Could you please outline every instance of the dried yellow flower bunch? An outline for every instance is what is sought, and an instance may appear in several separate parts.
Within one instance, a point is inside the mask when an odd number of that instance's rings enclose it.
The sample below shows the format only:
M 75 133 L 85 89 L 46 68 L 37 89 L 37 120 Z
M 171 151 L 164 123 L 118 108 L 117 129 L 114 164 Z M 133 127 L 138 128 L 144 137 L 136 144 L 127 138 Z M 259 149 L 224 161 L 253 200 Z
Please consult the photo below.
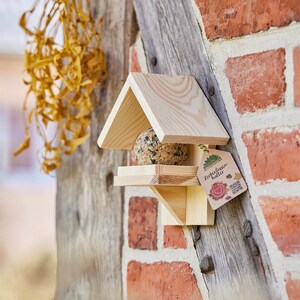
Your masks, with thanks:
M 28 88 L 23 107 L 23 115 L 26 139 L 14 153 L 16 155 L 29 147 L 30 143 L 29 125 L 35 120 L 37 134 L 43 139 L 44 145 L 41 156 L 41 169 L 47 174 L 60 166 L 62 153 L 70 154 L 81 144 L 86 140 L 89 134 L 89 127 L 91 112 L 93 108 L 92 94 L 95 87 L 103 82 L 107 75 L 105 59 L 101 44 L 101 20 L 97 21 L 93 19 L 89 0 L 37 0 L 32 9 L 24 13 L 20 20 L 20 25 L 27 35 L 27 43 L 25 53 L 25 67 L 28 79 L 24 80 Z M 37 25 L 30 27 L 30 19 L 41 5 L 43 9 Z M 33 92 L 35 100 L 29 111 L 28 96 Z M 55 123 L 55 132 L 49 139 L 49 125 Z M 59 44 L 57 36 L 63 30 L 63 43 Z

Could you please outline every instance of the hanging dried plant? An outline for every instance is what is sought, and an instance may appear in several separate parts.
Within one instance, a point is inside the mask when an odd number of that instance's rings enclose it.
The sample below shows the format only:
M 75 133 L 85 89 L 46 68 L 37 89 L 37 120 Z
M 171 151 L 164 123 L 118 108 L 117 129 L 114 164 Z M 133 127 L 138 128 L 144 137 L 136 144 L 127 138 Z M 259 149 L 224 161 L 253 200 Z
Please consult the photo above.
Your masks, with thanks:
M 37 0 L 32 9 L 24 13 L 20 20 L 20 25 L 27 35 L 27 43 L 25 53 L 25 67 L 28 79 L 24 81 L 28 88 L 23 107 L 23 115 L 26 138 L 13 155 L 17 155 L 30 146 L 29 125 L 35 120 L 37 134 L 42 138 L 44 145 L 41 155 L 41 169 L 47 174 L 60 166 L 62 153 L 70 154 L 87 139 L 89 132 L 90 115 L 93 108 L 92 95 L 94 88 L 105 80 L 107 73 L 104 54 L 101 45 L 101 20 L 97 21 L 93 19 L 89 0 Z M 42 13 L 39 18 L 39 22 L 33 29 L 30 25 L 30 18 L 35 14 L 39 5 L 43 5 Z M 34 106 L 28 111 L 28 98 L 29 94 L 34 94 Z M 55 123 L 55 134 L 49 138 L 49 125 Z M 59 43 L 57 34 L 63 30 L 63 43 Z

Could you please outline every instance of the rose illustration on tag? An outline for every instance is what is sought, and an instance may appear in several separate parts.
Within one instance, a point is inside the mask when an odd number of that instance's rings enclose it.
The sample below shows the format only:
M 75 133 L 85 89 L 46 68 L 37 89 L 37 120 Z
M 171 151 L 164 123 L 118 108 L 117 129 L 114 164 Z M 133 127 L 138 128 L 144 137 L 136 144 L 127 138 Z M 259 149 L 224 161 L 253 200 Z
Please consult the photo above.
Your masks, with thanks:
M 227 186 L 228 185 L 222 182 L 215 182 L 211 187 L 209 195 L 212 199 L 216 200 L 216 201 L 223 198 L 227 192 L 228 191 Z

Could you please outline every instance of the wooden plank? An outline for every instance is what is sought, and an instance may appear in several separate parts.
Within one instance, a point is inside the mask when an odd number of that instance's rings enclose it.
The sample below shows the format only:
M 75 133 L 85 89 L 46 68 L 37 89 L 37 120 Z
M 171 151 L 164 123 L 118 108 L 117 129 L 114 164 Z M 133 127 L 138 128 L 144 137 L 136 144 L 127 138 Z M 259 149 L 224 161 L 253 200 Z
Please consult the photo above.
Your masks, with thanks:
M 217 210 L 216 221 L 216 226 L 201 227 L 201 239 L 194 242 L 200 262 L 205 255 L 210 255 L 214 262 L 215 272 L 202 276 L 212 299 L 218 292 L 218 299 L 225 299 L 231 294 L 231 299 L 236 298 L 242 285 L 246 291 L 245 298 L 253 296 L 253 290 L 262 291 L 266 295 L 266 299 L 280 299 L 276 281 L 265 243 L 250 200 L 250 196 L 247 192 Z M 192 7 L 191 1 L 180 0 L 176 1 L 170 0 L 134 0 L 135 8 L 148 64 L 148 71 L 154 73 L 162 73 L 174 75 L 191 75 L 195 77 L 230 136 L 231 140 L 226 147 L 220 147 L 220 149 L 230 151 L 233 155 L 242 172 L 241 164 L 238 153 L 233 139 L 231 126 L 223 100 L 205 51 L 202 35 Z M 243 224 L 247 219 L 251 221 L 253 228 L 253 238 L 258 246 L 260 254 L 259 256 L 252 256 L 248 241 L 242 234 Z M 230 292 L 225 296 L 225 290 Z
M 138 176 L 115 176 L 114 179 L 114 185 L 117 186 L 142 186 L 155 185 L 176 186 L 192 186 L 199 185 L 199 182 L 197 177 L 193 175 L 194 176 L 186 176 L 166 175 L 142 175 Z
M 195 172 L 196 172 L 197 175 L 198 167 L 199 166 L 191 166 L 165 165 L 157 165 L 158 167 L 158 174 L 161 175 L 170 175 L 189 176 L 194 176 Z
M 164 209 L 162 216 L 163 225 L 214 225 L 214 212 L 211 208 L 207 200 L 207 198 L 203 190 L 200 186 L 192 187 L 174 187 L 168 186 L 164 187 L 160 186 L 151 186 L 152 190 L 161 202 Z
M 184 176 L 197 176 L 197 172 L 198 168 L 197 166 L 184 166 L 172 165 L 168 165 L 154 164 L 156 165 L 152 165 L 130 166 L 126 166 L 118 167 L 118 176 L 130 176 L 134 175 L 138 176 L 147 175 L 170 175 L 179 176 L 177 175 Z
M 161 212 L 160 221 L 162 225 L 170 225 L 181 226 L 183 225 L 179 223 L 168 210 L 161 202 Z
M 189 186 L 200 185 L 197 176 L 197 171 L 198 167 L 194 166 L 186 166 L 164 165 L 157 164 L 157 165 L 130 166 L 118 168 L 118 176 L 114 176 L 114 186 L 136 186 L 159 185 L 163 185 L 174 186 L 178 185 L 183 186 Z
M 202 188 L 200 187 L 187 187 L 186 215 L 186 220 L 184 225 L 214 225 L 214 218 L 215 214 L 208 203 L 207 198 Z M 161 223 L 164 225 L 182 225 L 178 221 L 169 210 L 169 209 L 162 205 L 161 210 Z
M 184 165 L 188 165 L 199 166 L 200 164 L 201 159 L 203 154 L 203 151 L 199 149 L 197 145 L 188 145 L 188 151 L 187 160 L 183 161 Z
M 134 166 L 122 166 L 118 167 L 118 173 L 117 171 L 118 176 L 142 176 L 153 175 L 157 175 L 158 172 L 157 167 L 158 165 L 153 164 L 153 165 Z
M 194 78 L 189 76 L 175 76 L 155 74 L 131 73 L 129 78 L 134 92 L 143 109 L 159 138 L 161 142 L 172 143 L 180 143 L 195 144 L 199 143 L 224 145 L 228 142 L 229 136 Z
M 207 197 L 202 187 L 200 186 L 195 186 L 191 187 L 187 187 L 187 193 L 186 216 L 186 225 L 214 225 L 214 219 L 215 213 L 212 209 L 207 199 Z
M 135 142 L 139 134 L 143 131 L 151 127 L 151 126 L 140 105 L 131 89 L 129 85 L 129 80 L 127 79 L 115 104 L 104 126 L 98 139 L 98 143 L 99 147 L 103 148 L 120 149 L 132 149 Z
M 57 192 L 56 213 L 57 253 L 58 257 L 56 299 L 72 300 L 77 299 L 102 299 L 111 300 L 123 298 L 122 285 L 122 279 L 123 213 L 123 189 L 112 187 L 113 173 L 117 166 L 125 164 L 126 156 L 122 151 L 108 151 L 99 149 L 96 143 L 97 138 L 127 76 L 129 56 L 129 46 L 134 42 L 136 31 L 132 32 L 131 29 L 135 27 L 133 11 L 131 0 L 91 0 L 93 13 L 98 13 L 97 20 L 102 14 L 103 18 L 102 27 L 103 31 L 102 42 L 109 69 L 108 76 L 104 88 L 96 90 L 93 102 L 95 106 L 92 115 L 90 137 L 72 156 L 64 156 L 62 165 L 57 172 Z
M 99 137 L 98 144 L 101 148 L 126 149 L 132 149 L 138 134 L 152 126 L 160 141 L 165 143 L 208 144 L 213 144 L 224 145 L 229 141 L 229 136 L 197 83 L 193 77 L 183 76 L 172 76 L 152 74 L 134 73 L 130 73 Z
M 145 186 L 154 185 L 156 182 L 157 184 L 157 177 L 154 175 L 142 175 L 140 176 L 114 176 L 114 186 Z
M 166 187 L 160 186 L 151 186 L 152 191 L 154 192 L 157 197 L 171 214 L 174 218 L 180 225 L 184 225 L 186 221 L 186 201 L 187 191 L 186 187 L 180 187 L 176 186 L 174 187 L 164 186 Z

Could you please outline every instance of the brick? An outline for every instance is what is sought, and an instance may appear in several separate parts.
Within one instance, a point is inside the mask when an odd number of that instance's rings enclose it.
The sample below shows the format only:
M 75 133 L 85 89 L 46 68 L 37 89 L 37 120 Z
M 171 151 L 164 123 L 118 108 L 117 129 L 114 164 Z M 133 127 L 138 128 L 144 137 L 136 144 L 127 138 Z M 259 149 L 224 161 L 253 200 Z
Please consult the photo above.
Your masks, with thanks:
M 292 278 L 291 274 L 292 273 L 288 272 L 285 277 L 286 285 L 286 289 L 288 296 L 289 300 L 298 300 L 300 296 L 300 279 L 293 279 Z M 299 274 L 298 277 L 299 278 Z
M 129 166 L 134 166 L 138 165 L 138 162 L 137 161 L 133 150 L 129 150 L 128 153 L 128 162 Z
M 277 245 L 280 251 L 286 256 L 300 253 L 300 238 L 299 240 L 300 232 L 300 197 L 276 198 L 265 196 L 259 198 L 259 200 L 265 219 L 267 223 L 273 239 Z
M 157 199 L 148 197 L 132 197 L 129 202 L 129 209 L 128 232 L 128 237 L 129 247 L 139 249 L 157 250 Z
M 148 300 L 158 299 L 179 300 L 195 300 L 202 299 L 195 277 L 189 264 L 185 262 L 159 262 L 150 264 L 142 263 L 136 261 L 132 261 L 128 264 L 127 271 L 127 299 L 130 300 L 141 300 L 139 299 Z
M 181 226 L 164 226 L 164 248 L 175 248 L 173 249 L 182 248 L 187 248 L 186 239 L 183 230 Z
M 295 47 L 293 55 L 294 59 L 294 102 L 295 106 L 300 106 L 300 46 L 296 48 Z
M 286 180 L 291 182 L 300 180 L 300 127 L 293 128 L 285 127 L 284 128 L 260 130 L 244 133 L 242 137 L 247 148 L 249 161 L 252 172 L 253 178 L 256 183 L 267 183 L 273 180 L 278 179 Z
M 134 45 L 130 47 L 130 71 L 133 72 L 141 72 L 141 67 L 138 59 L 138 55 L 137 50 L 135 46 L 136 45 Z
M 230 0 L 223 1 L 209 0 L 194 0 L 200 11 L 204 25 L 207 38 L 209 39 L 222 38 L 227 38 L 245 35 L 263 30 L 266 30 L 272 26 L 280 27 L 288 24 L 294 21 L 300 21 L 300 6 L 298 0 L 262 0 L 258 1 L 246 0 L 242 1 Z
M 252 54 L 239 57 L 229 58 L 226 64 L 226 74 L 229 81 L 232 94 L 235 101 L 236 108 L 239 113 L 254 112 L 259 109 L 265 109 L 271 106 L 282 106 L 284 103 L 284 97 L 286 86 L 284 73 L 285 67 L 285 49 L 279 49 Z

